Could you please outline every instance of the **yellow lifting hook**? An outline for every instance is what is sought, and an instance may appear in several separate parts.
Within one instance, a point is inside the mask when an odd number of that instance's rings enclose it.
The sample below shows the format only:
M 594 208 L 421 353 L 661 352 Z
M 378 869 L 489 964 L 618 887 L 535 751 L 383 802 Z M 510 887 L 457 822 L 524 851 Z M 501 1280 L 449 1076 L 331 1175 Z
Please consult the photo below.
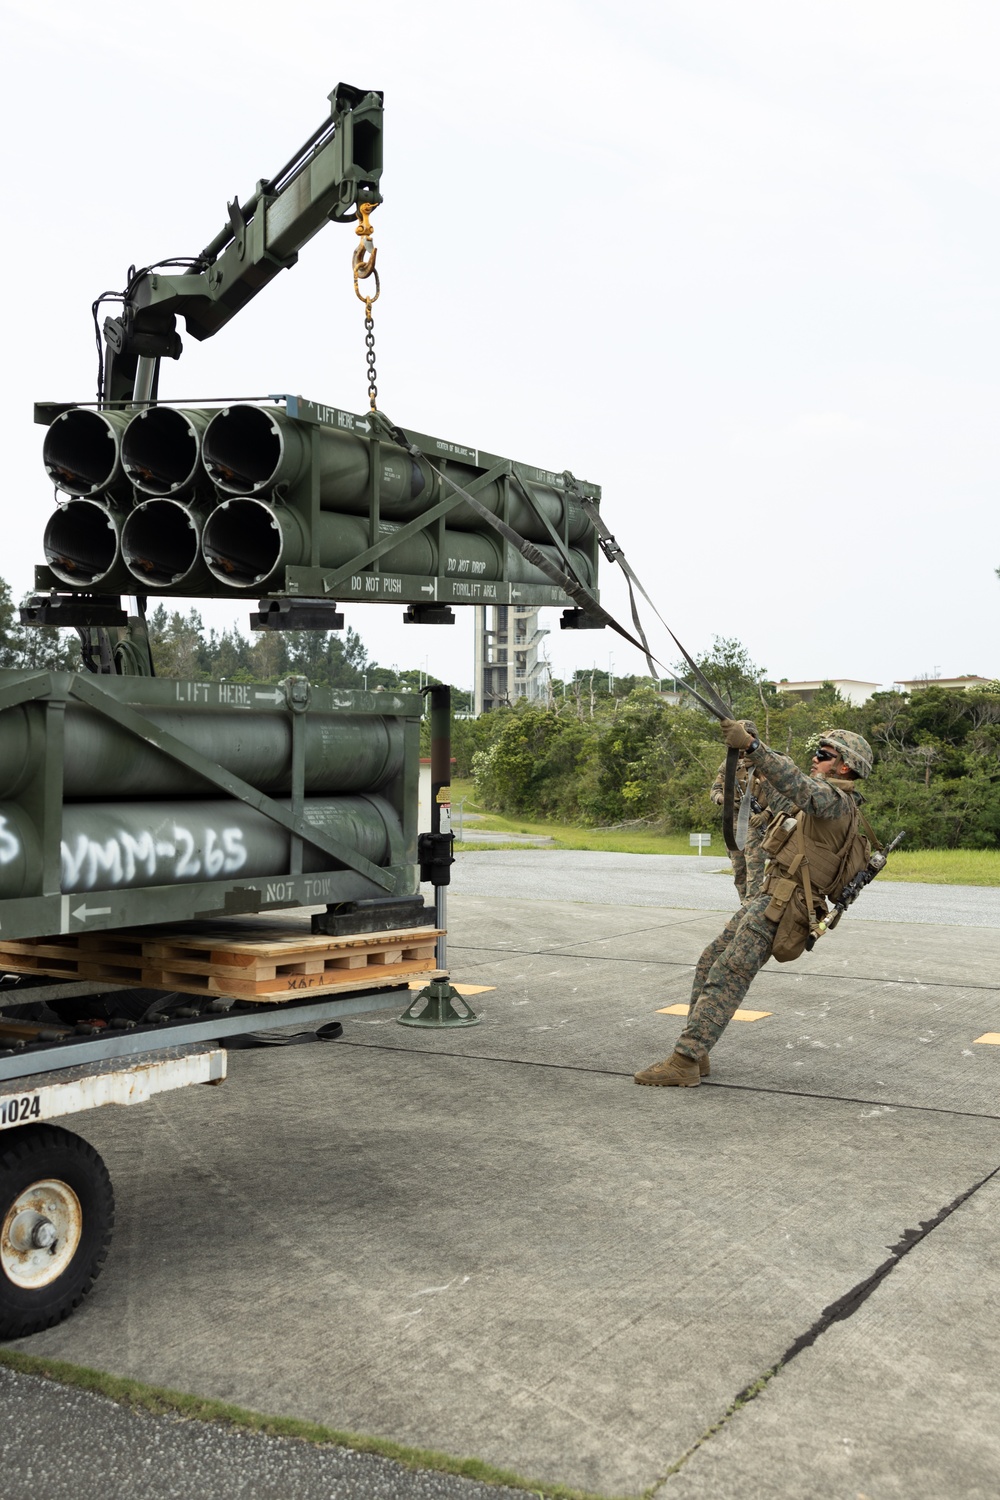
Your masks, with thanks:
M 356 246 L 352 260 L 352 266 L 355 291 L 357 298 L 368 305 L 377 300 L 380 292 L 379 278 L 376 269 L 377 248 L 372 244 L 372 229 L 369 216 L 377 205 L 366 203 L 358 204 L 358 215 L 359 221 L 355 231 L 362 241 Z M 374 275 L 375 279 L 375 293 L 373 297 L 364 294 L 359 287 L 358 282 Z
M 377 205 L 370 203 L 359 203 L 358 208 L 358 223 L 355 231 L 359 239 L 352 258 L 353 279 L 355 295 L 365 306 L 365 337 L 369 403 L 372 411 L 377 410 L 377 392 L 372 307 L 380 294 L 380 283 L 376 265 L 377 250 L 373 244 L 370 216 Z M 359 282 L 374 277 L 374 295 L 361 290 Z

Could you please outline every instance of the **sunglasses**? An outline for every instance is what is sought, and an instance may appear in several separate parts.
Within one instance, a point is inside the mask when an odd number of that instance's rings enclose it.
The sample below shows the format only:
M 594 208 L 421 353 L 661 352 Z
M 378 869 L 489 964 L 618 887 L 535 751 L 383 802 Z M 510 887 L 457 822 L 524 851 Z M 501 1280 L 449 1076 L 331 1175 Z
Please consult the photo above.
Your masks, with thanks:
M 821 762 L 834 761 L 838 759 L 838 753 L 824 747 L 820 747 L 813 755 L 813 759 Z

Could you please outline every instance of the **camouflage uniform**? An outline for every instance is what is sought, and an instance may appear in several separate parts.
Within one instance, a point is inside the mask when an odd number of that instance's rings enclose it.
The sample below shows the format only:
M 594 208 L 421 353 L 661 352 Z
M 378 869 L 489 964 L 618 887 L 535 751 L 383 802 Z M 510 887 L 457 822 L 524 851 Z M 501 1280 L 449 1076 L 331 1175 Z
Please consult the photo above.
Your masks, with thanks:
M 764 810 L 760 813 L 751 813 L 744 850 L 729 850 L 733 868 L 735 886 L 742 902 L 758 893 L 764 877 L 765 856 L 761 845 L 770 819 L 768 804 L 768 788 L 748 759 L 741 755 L 738 762 L 737 784 L 744 796 L 752 794 Z M 711 801 L 723 807 L 726 761 L 722 762 L 710 792 Z
M 770 956 L 778 924 L 764 916 L 771 899 L 766 892 L 749 897 L 739 911 L 730 919 L 722 933 L 705 949 L 696 968 L 691 1007 L 685 1029 L 675 1045 L 675 1051 L 692 1060 L 701 1060 L 716 1042 L 744 998 L 751 982 Z M 806 776 L 790 759 L 759 744 L 752 757 L 754 769 L 762 773 L 777 795 L 769 799 L 775 804 L 786 802 L 820 819 L 841 819 L 844 815 L 844 782 L 833 782 L 830 778 Z M 851 796 L 860 803 L 860 793 L 851 786 Z

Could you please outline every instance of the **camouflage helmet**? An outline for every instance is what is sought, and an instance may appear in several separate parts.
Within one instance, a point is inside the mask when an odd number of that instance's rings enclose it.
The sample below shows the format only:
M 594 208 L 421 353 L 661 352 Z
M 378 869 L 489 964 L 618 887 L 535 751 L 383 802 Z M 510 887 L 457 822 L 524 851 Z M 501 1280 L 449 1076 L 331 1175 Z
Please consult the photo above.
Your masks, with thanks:
M 745 717 L 742 722 L 747 732 L 752 735 L 755 739 L 759 739 L 759 734 L 756 723 L 751 719 Z
M 860 777 L 865 778 L 871 774 L 873 766 L 873 757 L 870 745 L 862 736 L 847 730 L 834 729 L 820 735 L 820 743 L 838 751 L 843 762 Z

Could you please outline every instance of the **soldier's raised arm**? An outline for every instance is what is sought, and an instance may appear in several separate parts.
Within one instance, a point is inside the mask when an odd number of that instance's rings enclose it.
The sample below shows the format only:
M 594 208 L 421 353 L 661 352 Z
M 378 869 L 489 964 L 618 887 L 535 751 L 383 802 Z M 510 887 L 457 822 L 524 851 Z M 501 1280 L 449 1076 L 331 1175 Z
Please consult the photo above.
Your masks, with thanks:
M 780 796 L 787 798 L 795 807 L 819 818 L 839 818 L 845 814 L 843 797 L 850 780 L 824 775 L 806 775 L 797 767 L 792 759 L 769 748 L 748 733 L 741 721 L 722 721 L 722 728 L 727 744 L 744 754 Z M 840 756 L 843 764 L 862 777 L 871 773 L 870 753 L 862 755 L 859 747 L 868 745 L 858 736 L 842 731 L 835 736 L 829 736 L 813 758 L 820 762 Z M 865 764 L 851 764 L 860 758 Z

